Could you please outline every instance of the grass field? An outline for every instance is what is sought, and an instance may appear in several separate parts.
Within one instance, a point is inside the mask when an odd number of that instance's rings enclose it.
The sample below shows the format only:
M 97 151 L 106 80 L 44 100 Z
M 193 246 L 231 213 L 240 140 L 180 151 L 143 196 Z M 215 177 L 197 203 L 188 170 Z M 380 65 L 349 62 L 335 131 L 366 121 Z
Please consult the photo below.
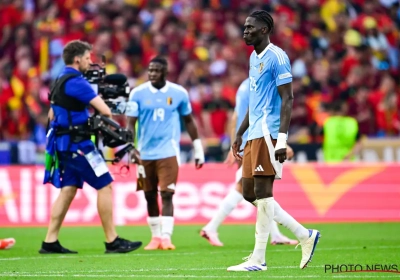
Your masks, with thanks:
M 65 247 L 79 251 L 79 255 L 39 255 L 37 252 L 46 233 L 46 228 L 0 228 L 0 237 L 16 237 L 17 243 L 13 249 L 0 252 L 0 277 L 7 279 L 70 279 L 126 279 L 130 278 L 145 279 L 252 279 L 302 279 L 313 278 L 318 279 L 329 278 L 370 279 L 400 279 L 400 274 L 371 272 L 365 273 L 343 273 L 333 274 L 329 271 L 325 273 L 325 265 L 358 264 L 364 265 L 377 264 L 396 264 L 400 270 L 400 223 L 371 223 L 367 224 L 330 224 L 308 225 L 309 228 L 316 228 L 321 231 L 322 237 L 316 250 L 312 263 L 304 270 L 299 269 L 301 250 L 300 246 L 295 250 L 294 246 L 267 246 L 267 260 L 268 270 L 263 272 L 227 272 L 226 267 L 240 263 L 252 250 L 254 242 L 254 225 L 225 225 L 220 228 L 220 236 L 225 245 L 221 248 L 212 247 L 198 235 L 201 226 L 176 226 L 173 241 L 177 248 L 175 251 L 146 251 L 142 248 L 129 254 L 109 255 L 104 254 L 103 235 L 100 227 L 67 227 L 62 229 L 60 240 Z M 136 227 L 121 227 L 117 230 L 122 237 L 143 241 L 146 246 L 150 236 L 148 227 L 140 226 Z M 291 236 L 286 229 L 281 228 L 284 233 Z

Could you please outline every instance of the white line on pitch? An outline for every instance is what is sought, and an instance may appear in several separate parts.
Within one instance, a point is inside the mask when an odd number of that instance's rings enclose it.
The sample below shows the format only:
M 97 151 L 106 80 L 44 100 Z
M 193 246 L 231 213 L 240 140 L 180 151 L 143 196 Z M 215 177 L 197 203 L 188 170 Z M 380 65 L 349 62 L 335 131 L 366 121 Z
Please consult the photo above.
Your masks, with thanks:
M 219 270 L 225 270 L 227 267 L 209 267 L 205 268 L 164 268 L 144 269 L 140 269 L 110 270 L 75 270 L 53 271 L 34 272 L 32 271 L 27 272 L 11 272 L 16 274 L 27 274 L 31 273 L 38 274 L 49 274 L 80 273 L 84 272 L 89 273 L 93 273 L 124 272 L 140 272 L 163 271 L 196 271 Z M 272 266 L 267 269 L 299 269 L 299 266 Z M 311 266 L 308 268 L 322 268 L 325 266 Z
M 393 278 L 394 275 L 344 275 L 337 276 L 327 275 L 298 275 L 294 276 L 290 275 L 282 276 L 277 276 L 267 275 L 266 272 L 251 273 L 252 277 L 248 274 L 246 274 L 250 272 L 246 272 L 242 273 L 238 273 L 235 275 L 221 275 L 215 276 L 207 275 L 104 275 L 82 274 L 23 274 L 25 275 L 17 274 L 0 274 L 0 276 L 17 277 L 69 277 L 102 278 L 154 278 L 158 279 L 163 278 L 242 278 L 256 278 L 257 275 L 263 278 L 267 277 L 270 278 L 276 278 L 280 279 L 295 278 L 297 279 L 302 278 L 363 278 L 361 279 L 370 278 Z
M 364 246 L 354 246 L 352 247 L 339 247 L 325 248 L 321 248 L 317 247 L 316 251 L 330 251 L 341 250 L 339 251 L 348 250 L 359 250 L 378 249 L 393 249 L 400 248 L 400 246 L 365 246 L 365 248 L 362 247 Z M 295 250 L 287 249 L 283 249 L 273 250 L 272 248 L 271 252 L 296 252 Z M 236 252 L 241 252 L 246 253 L 244 252 L 249 252 L 251 251 L 247 251 L 241 250 L 243 251 L 233 251 Z M 221 253 L 219 252 L 209 252 L 210 254 L 217 253 Z M 229 251 L 224 251 L 227 252 Z
M 114 257 L 129 257 L 134 255 L 137 256 L 153 256 L 186 255 L 196 255 L 200 253 L 192 252 L 180 252 L 182 253 L 176 252 L 168 252 L 164 253 L 158 253 L 140 254 L 142 253 L 136 254 L 135 253 L 129 254 L 116 254 L 112 255 L 108 254 L 98 255 L 84 255 L 86 254 L 78 255 L 62 255 L 56 256 L 52 255 L 51 257 L 48 255 L 44 255 L 36 257 L 24 257 L 4 258 L 0 258 L 0 261 L 7 261 L 22 260 L 26 260 L 33 259 L 31 260 L 42 259 L 55 259 L 66 258 L 64 259 L 81 258 L 87 257 L 94 258 L 110 258 L 110 259 Z
M 113 258 L 109 254 L 99 255 L 86 255 L 64 255 L 55 257 L 54 255 L 50 257 L 50 256 L 24 257 L 4 258 L 0 258 L 0 261 L 13 261 L 24 260 L 51 259 L 64 258 L 68 259 L 77 258 L 84 258 L 88 257 L 93 258 Z M 364 249 L 363 246 L 356 246 L 352 247 L 341 247 L 321 248 L 317 247 L 316 251 L 334 251 L 338 250 L 342 251 L 359 250 L 382 249 L 393 249 L 400 248 L 400 246 L 369 246 Z M 177 256 L 182 255 L 197 255 L 202 253 L 192 252 L 166 252 L 164 253 L 158 253 L 140 254 L 131 253 L 133 254 L 114 255 L 120 257 L 145 256 L 164 256 L 162 257 L 173 255 Z M 221 251 L 206 252 L 208 254 L 213 254 L 236 253 L 247 253 L 251 250 L 246 251 L 242 250 L 239 251 L 235 250 L 225 250 Z M 276 249 L 278 250 L 271 249 L 270 252 L 297 252 L 302 250 L 286 249 Z

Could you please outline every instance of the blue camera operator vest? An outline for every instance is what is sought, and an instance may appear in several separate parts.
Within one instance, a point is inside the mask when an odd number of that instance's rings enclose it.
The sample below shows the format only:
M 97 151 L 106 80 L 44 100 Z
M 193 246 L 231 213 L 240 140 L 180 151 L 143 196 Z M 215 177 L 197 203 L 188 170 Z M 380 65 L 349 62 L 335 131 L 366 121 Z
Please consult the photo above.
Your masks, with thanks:
M 52 88 L 49 97 L 51 101 L 51 106 L 54 112 L 54 119 L 52 123 L 52 127 L 55 131 L 56 137 L 56 151 L 68 151 L 75 152 L 78 148 L 82 148 L 86 146 L 91 146 L 94 148 L 90 138 L 90 134 L 88 128 L 88 122 L 89 116 L 88 105 L 79 99 L 86 96 L 92 97 L 92 98 L 96 96 L 94 92 L 88 92 L 91 88 L 87 81 L 83 79 L 78 71 L 72 68 L 66 68 L 62 75 L 56 81 Z M 76 96 L 71 96 L 73 94 Z

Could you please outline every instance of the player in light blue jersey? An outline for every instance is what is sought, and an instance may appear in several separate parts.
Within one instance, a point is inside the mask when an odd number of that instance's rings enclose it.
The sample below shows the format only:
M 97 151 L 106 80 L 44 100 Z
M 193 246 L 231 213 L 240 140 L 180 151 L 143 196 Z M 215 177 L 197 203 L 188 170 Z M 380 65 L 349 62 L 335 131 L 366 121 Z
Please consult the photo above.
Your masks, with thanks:
M 245 117 L 249 107 L 249 103 L 250 95 L 249 97 L 250 83 L 250 79 L 248 78 L 242 82 L 237 92 L 236 97 L 236 104 L 234 112 L 236 116 L 234 120 L 235 133 L 237 132 L 239 128 Z M 244 146 L 247 141 L 248 134 L 247 130 L 243 135 L 244 140 L 240 149 L 244 149 Z
M 277 221 L 292 231 L 299 240 L 302 247 L 302 258 L 300 264 L 301 269 L 305 268 L 312 258 L 316 245 L 320 237 L 319 231 L 306 229 L 283 210 L 273 197 L 273 180 L 282 178 L 282 164 L 287 158 L 287 135 L 290 121 L 293 102 L 292 79 L 291 68 L 289 58 L 283 50 L 270 42 L 269 35 L 273 31 L 274 24 L 272 16 L 268 12 L 260 10 L 254 12 L 247 17 L 245 22 L 244 39 L 247 45 L 254 45 L 254 50 L 250 58 L 250 68 L 249 72 L 250 86 L 250 92 L 249 109 L 236 135 L 236 139 L 232 146 L 233 155 L 239 160 L 243 160 L 243 171 L 242 175 L 243 195 L 246 200 L 257 206 L 256 237 L 253 253 L 241 264 L 229 267 L 227 271 L 267 271 L 265 260 L 266 247 L 273 222 Z M 242 157 L 240 153 L 244 134 L 248 129 L 248 137 Z
M 239 167 L 236 173 L 236 187 L 230 191 L 226 197 L 222 201 L 217 211 L 207 225 L 200 231 L 200 236 L 208 240 L 209 243 L 214 246 L 223 246 L 223 244 L 218 237 L 218 228 L 224 220 L 243 199 L 242 176 L 242 169 L 241 162 L 235 159 L 232 153 L 228 153 L 227 158 L 224 162 L 232 166 L 237 162 Z M 231 124 L 231 139 L 234 139 L 237 132 L 246 115 L 249 105 L 250 92 L 249 83 L 249 78 L 248 78 L 242 82 L 237 91 L 236 96 L 236 104 L 234 112 L 232 116 Z M 297 245 L 299 241 L 290 239 L 281 233 L 276 222 L 272 224 L 271 233 L 271 239 L 270 243 L 273 245 Z M 287 151 L 287 157 L 290 161 L 294 154 L 292 149 L 288 146 Z M 242 151 L 247 140 L 247 130 L 243 136 L 243 142 L 241 148 Z
M 194 148 L 194 155 L 196 168 L 201 168 L 204 162 L 204 152 L 192 114 L 192 110 L 187 91 L 182 86 L 166 81 L 167 71 L 167 61 L 161 57 L 156 57 L 150 62 L 148 70 L 149 81 L 133 89 L 129 97 L 130 107 L 128 114 L 128 126 L 135 133 L 135 125 L 138 120 L 138 149 L 140 153 L 141 163 L 138 167 L 138 190 L 144 190 L 147 203 L 148 215 L 148 222 L 152 235 L 151 242 L 144 248 L 149 251 L 158 249 L 169 250 L 176 249 L 171 240 L 174 224 L 172 199 L 176 186 L 178 174 L 180 150 L 179 146 L 181 133 L 180 116 L 183 116 L 186 128 L 193 142 Z M 162 202 L 161 219 L 158 201 L 158 187 L 159 185 Z

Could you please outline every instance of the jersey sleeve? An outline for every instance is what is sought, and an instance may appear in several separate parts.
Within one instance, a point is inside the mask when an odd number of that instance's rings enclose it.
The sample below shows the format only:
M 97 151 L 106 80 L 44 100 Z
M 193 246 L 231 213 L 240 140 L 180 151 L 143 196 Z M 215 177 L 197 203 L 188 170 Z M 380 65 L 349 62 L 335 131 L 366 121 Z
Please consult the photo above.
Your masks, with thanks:
M 189 95 L 187 91 L 182 86 L 182 93 L 183 97 L 181 103 L 179 104 L 178 111 L 181 116 L 186 116 L 192 113 L 192 109 L 191 104 L 189 99 Z
M 79 78 L 73 78 L 65 82 L 65 93 L 70 96 L 82 102 L 87 105 L 89 105 L 90 101 L 96 97 L 97 97 L 97 95 L 93 89 L 88 81 L 81 77 L 77 77 Z
M 273 73 L 273 77 L 275 80 L 276 86 L 279 86 L 293 82 L 292 81 L 292 77 L 290 61 L 288 57 L 285 52 L 280 52 L 277 56 L 276 54 L 273 64 L 273 69 L 274 69 Z
M 125 114 L 130 117 L 138 117 L 139 115 L 139 94 L 137 89 L 135 88 L 134 90 L 133 88 L 130 94 L 126 110 Z

